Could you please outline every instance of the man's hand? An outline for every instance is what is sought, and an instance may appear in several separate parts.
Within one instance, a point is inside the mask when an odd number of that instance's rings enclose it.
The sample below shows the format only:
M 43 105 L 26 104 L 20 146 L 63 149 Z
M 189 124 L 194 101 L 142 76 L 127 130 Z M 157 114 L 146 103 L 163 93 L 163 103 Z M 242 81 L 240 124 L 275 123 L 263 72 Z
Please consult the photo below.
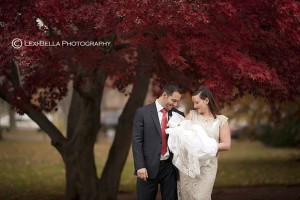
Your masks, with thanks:
M 147 169 L 146 168 L 142 168 L 138 170 L 137 169 L 137 174 L 138 178 L 143 179 L 141 180 L 146 181 L 148 177 Z

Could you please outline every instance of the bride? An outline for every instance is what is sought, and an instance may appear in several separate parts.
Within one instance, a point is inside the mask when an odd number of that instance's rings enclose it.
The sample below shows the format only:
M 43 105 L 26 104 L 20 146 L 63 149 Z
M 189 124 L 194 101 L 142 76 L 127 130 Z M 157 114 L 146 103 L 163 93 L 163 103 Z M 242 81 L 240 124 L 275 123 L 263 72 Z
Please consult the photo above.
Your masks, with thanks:
M 165 131 L 169 134 L 168 143 L 169 148 L 174 154 L 172 162 L 178 168 L 179 172 L 178 191 L 180 200 L 210 200 L 212 191 L 216 176 L 218 164 L 217 152 L 230 150 L 231 141 L 230 132 L 228 123 L 228 119 L 225 115 L 220 115 L 211 92 L 207 87 L 202 86 L 191 95 L 195 110 L 191 110 L 186 119 L 174 113 L 168 122 L 169 128 Z

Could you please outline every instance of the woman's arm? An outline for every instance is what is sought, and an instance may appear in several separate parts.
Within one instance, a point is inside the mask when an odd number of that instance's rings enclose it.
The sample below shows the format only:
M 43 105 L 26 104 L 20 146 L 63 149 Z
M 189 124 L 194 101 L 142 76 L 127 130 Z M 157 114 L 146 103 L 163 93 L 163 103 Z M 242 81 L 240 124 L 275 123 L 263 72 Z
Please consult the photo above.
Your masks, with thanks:
M 226 122 L 222 125 L 224 126 L 221 126 L 220 131 L 220 140 L 218 146 L 218 151 L 228 151 L 230 149 L 231 145 L 231 136 L 228 122 Z

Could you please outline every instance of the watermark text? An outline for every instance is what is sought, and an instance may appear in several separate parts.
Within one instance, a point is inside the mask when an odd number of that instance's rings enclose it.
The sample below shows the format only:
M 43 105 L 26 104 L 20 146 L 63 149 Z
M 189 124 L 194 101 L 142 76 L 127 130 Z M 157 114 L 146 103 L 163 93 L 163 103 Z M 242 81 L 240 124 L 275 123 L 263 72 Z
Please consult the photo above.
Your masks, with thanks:
M 35 46 L 46 47 L 106 47 L 110 46 L 111 42 L 109 41 L 68 41 L 64 40 L 60 41 L 55 41 L 37 40 L 39 41 L 24 40 L 17 38 L 16 38 L 12 40 L 12 47 L 16 49 L 18 49 L 25 46 L 31 47 Z

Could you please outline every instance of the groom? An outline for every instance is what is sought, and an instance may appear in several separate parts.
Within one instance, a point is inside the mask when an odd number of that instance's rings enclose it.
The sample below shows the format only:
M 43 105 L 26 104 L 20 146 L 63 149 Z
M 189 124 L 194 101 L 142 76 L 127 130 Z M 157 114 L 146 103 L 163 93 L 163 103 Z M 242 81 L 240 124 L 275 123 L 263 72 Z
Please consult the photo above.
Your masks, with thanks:
M 133 123 L 132 136 L 132 145 L 135 170 L 135 175 L 137 175 L 137 200 L 155 200 L 157 193 L 159 183 L 162 197 L 162 200 L 177 200 L 177 191 L 176 170 L 172 163 L 172 154 L 167 147 L 167 137 L 165 131 L 167 124 L 167 120 L 172 116 L 172 112 L 177 112 L 182 115 L 185 115 L 176 109 L 181 98 L 181 93 L 180 89 L 177 85 L 167 84 L 163 89 L 160 97 L 153 103 L 137 109 Z

